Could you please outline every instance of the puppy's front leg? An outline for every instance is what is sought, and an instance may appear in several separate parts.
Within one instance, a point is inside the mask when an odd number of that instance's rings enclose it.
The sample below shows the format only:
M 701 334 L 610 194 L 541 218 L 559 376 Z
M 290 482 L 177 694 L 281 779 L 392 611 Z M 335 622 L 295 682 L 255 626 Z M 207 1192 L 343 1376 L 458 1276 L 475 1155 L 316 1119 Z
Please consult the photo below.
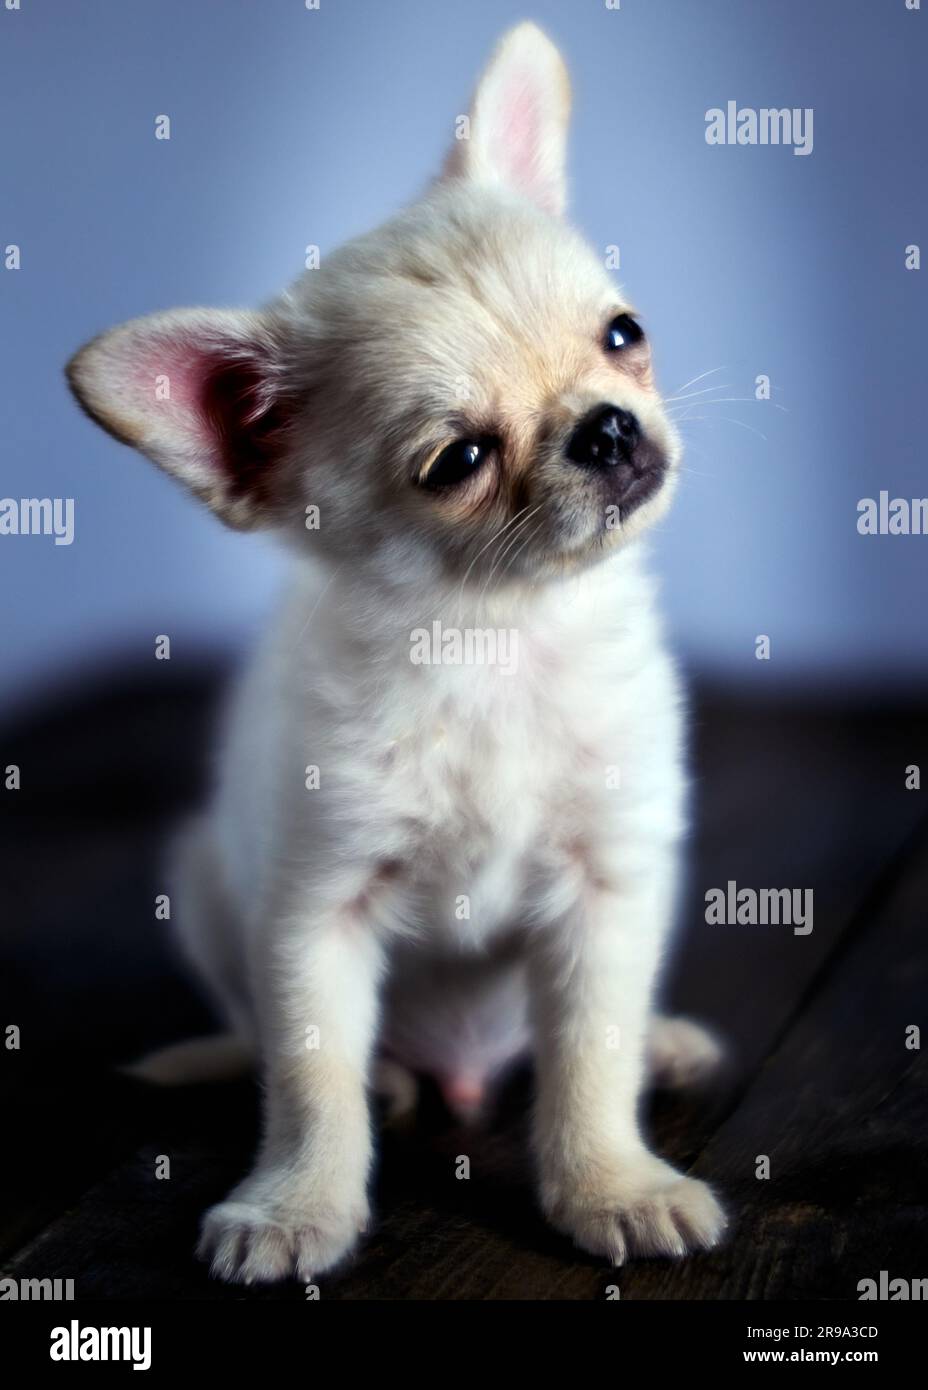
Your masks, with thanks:
M 665 885 L 672 881 L 673 864 L 653 866 L 645 879 L 614 887 L 588 878 L 578 899 L 553 928 L 543 929 L 532 943 L 530 974 L 536 1030 L 537 1075 L 536 1146 L 542 1205 L 552 1223 L 583 1248 L 619 1264 L 629 1255 L 679 1255 L 715 1244 L 724 1225 L 723 1214 L 706 1184 L 684 1177 L 649 1151 L 639 1129 L 638 1102 L 645 1075 L 645 1035 L 653 980 L 670 903 Z
M 252 1173 L 204 1218 L 200 1250 L 218 1277 L 238 1282 L 266 1281 L 295 1276 L 305 1282 L 338 1262 L 353 1247 L 368 1221 L 367 1185 L 372 1151 L 366 1084 L 377 1016 L 377 991 L 382 959 L 380 943 L 365 918 L 363 893 L 357 900 L 301 927 L 296 921 L 277 923 L 270 950 L 260 966 L 260 1002 L 265 1115 L 262 1145 Z

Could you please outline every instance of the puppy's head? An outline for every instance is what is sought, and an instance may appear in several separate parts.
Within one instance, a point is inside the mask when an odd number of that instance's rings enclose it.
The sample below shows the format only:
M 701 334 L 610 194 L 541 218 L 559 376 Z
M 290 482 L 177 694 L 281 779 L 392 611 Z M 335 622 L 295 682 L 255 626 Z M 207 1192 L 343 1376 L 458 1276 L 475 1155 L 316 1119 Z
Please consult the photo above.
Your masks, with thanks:
M 262 312 L 186 310 L 133 321 L 88 344 L 68 365 L 70 385 L 93 418 L 184 482 L 233 527 L 275 526 L 382 579 L 404 574 L 499 584 L 557 576 L 584 567 L 643 530 L 667 508 L 679 445 L 655 391 L 647 335 L 597 257 L 563 220 L 569 87 L 561 57 L 541 31 L 525 23 L 505 37 L 485 73 L 440 177 L 421 200 L 382 228 L 343 247 Z

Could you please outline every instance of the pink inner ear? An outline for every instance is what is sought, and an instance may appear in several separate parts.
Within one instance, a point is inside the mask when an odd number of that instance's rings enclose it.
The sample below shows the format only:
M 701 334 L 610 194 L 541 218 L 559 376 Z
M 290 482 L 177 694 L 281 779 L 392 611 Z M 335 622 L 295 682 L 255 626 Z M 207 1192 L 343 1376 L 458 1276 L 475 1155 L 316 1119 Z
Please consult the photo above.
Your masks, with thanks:
M 160 337 L 155 341 L 147 342 L 134 353 L 134 368 L 131 379 L 141 401 L 155 399 L 156 382 L 159 377 L 167 377 L 171 394 L 166 405 L 185 411 L 196 411 L 203 374 L 203 354 L 189 342 Z
M 155 409 L 163 409 L 175 421 L 174 426 L 192 434 L 198 447 L 208 452 L 215 444 L 215 429 L 203 408 L 203 392 L 205 383 L 222 357 L 222 350 L 206 351 L 199 342 L 182 335 L 176 337 L 160 336 L 144 343 L 135 359 L 132 382 L 141 400 L 154 401 Z M 168 400 L 160 401 L 154 394 L 158 377 L 168 378 L 170 394 Z
M 544 134 L 543 104 L 531 71 L 525 70 L 512 75 L 507 90 L 501 99 L 497 132 L 500 161 L 507 181 L 524 192 L 535 201 L 550 210 L 555 210 L 556 193 L 542 177 L 540 153 Z
M 259 501 L 266 488 L 268 468 L 275 457 L 284 423 L 282 408 L 274 393 L 271 366 L 259 346 L 235 340 L 204 343 L 183 337 L 154 343 L 147 361 L 136 368 L 135 379 L 139 391 L 151 395 L 154 377 L 162 373 L 170 378 L 170 408 L 182 416 L 184 429 L 189 430 L 205 461 L 225 476 L 232 496 L 250 494 Z

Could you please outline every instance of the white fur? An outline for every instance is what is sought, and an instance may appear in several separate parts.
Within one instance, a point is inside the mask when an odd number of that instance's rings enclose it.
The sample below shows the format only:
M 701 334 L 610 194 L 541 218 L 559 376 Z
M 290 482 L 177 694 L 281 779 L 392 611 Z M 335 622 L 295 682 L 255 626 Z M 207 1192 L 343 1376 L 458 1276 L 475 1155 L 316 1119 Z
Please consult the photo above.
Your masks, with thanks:
M 206 1241 L 219 1273 L 258 1278 L 267 1273 L 260 1257 L 233 1259 L 267 1224 L 294 1232 L 289 1268 L 306 1278 L 343 1254 L 367 1217 L 363 1197 L 370 1155 L 363 1099 L 366 1067 L 375 1045 L 377 983 L 392 956 L 398 979 L 381 1032 L 394 1058 L 413 1070 L 490 1079 L 525 1047 L 525 1016 L 510 945 L 515 932 L 534 987 L 539 1095 L 536 1135 L 543 1203 L 555 1223 L 597 1254 L 674 1253 L 716 1239 L 719 1212 L 700 1184 L 681 1179 L 648 1153 L 636 1122 L 652 985 L 672 913 L 676 842 L 682 827 L 679 713 L 675 680 L 659 639 L 650 592 L 633 549 L 593 571 L 492 614 L 522 634 L 520 670 L 514 678 L 492 668 L 418 667 L 408 662 L 408 624 L 366 592 L 364 638 L 353 620 L 360 598 L 349 581 L 296 574 L 291 601 L 238 695 L 222 762 L 225 772 L 210 831 L 235 913 L 222 918 L 222 955 L 250 1002 L 248 1023 L 261 1043 L 271 1078 L 281 1054 L 280 1084 L 288 1116 L 306 1104 L 306 1132 L 295 1149 L 290 1138 L 266 1145 L 255 1175 L 210 1219 Z M 469 1000 L 450 973 L 444 989 L 424 990 L 421 972 L 440 976 L 455 953 L 476 953 L 490 965 L 499 947 L 506 957 Z M 336 1234 L 306 1235 L 317 1204 L 337 1214 Z M 322 769 L 319 790 L 304 789 L 304 768 L 310 761 Z M 672 1070 L 680 1055 L 665 1044 L 652 1063 Z M 401 864 L 398 879 L 378 885 L 378 864 Z M 455 919 L 455 898 L 470 896 L 470 921 Z M 305 1029 L 320 1028 L 320 1051 L 305 1050 Z M 620 768 L 620 790 L 607 788 L 606 765 Z M 321 1125 L 322 1096 L 332 1105 L 331 1132 Z M 500 1012 L 486 1013 L 492 990 L 503 990 Z M 311 1185 L 312 1175 L 325 1174 L 324 1198 Z M 187 931 L 210 929 L 205 921 L 187 917 Z
M 295 555 L 288 597 L 229 708 L 212 809 L 183 838 L 177 866 L 182 943 L 244 1047 L 258 1053 L 266 1095 L 264 1132 L 253 1172 L 205 1218 L 202 1247 L 220 1277 L 244 1280 L 315 1276 L 343 1259 L 369 1221 L 367 1189 L 372 1153 L 367 1094 L 379 1045 L 391 1089 L 412 1104 L 404 1070 L 433 1072 L 459 1114 L 478 1110 L 487 1086 L 527 1047 L 534 1053 L 538 1090 L 533 1140 L 541 1204 L 555 1225 L 596 1255 L 675 1254 L 716 1241 L 723 1218 L 708 1188 L 675 1172 L 647 1150 L 637 1112 L 647 1066 L 679 1081 L 709 1065 L 711 1048 L 699 1030 L 650 1035 L 653 986 L 675 906 L 676 848 L 684 823 L 680 701 L 637 537 L 668 505 L 680 449 L 653 386 L 646 349 L 619 368 L 601 350 L 602 325 L 627 306 L 590 250 L 559 218 L 568 94 L 560 57 L 539 30 L 523 25 L 503 42 L 475 96 L 471 147 L 453 152 L 443 180 L 381 231 L 350 244 L 256 319 L 198 314 L 141 322 L 86 348 L 71 365 L 72 384 L 92 413 L 142 448 L 238 526 L 272 518 Z M 583 414 L 603 399 L 632 411 L 668 466 L 662 489 L 606 531 L 601 479 L 565 460 L 565 442 Z M 247 432 L 286 406 L 258 504 L 221 462 L 226 433 L 211 435 L 189 367 L 189 334 L 202 335 L 196 352 L 260 377 L 236 426 Z M 409 634 L 436 619 L 454 627 L 516 630 L 518 667 L 413 664 Z M 443 498 L 415 486 L 462 417 L 492 422 L 502 442 L 475 478 Z M 163 416 L 146 393 L 150 373 L 174 361 L 185 388 Z M 303 525 L 305 504 L 320 504 L 323 528 L 310 538 Z M 205 1058 L 215 1074 L 230 1059 L 225 1050 Z M 521 143 L 516 160 L 506 154 L 513 126 Z M 320 786 L 306 788 L 307 767 L 319 767 Z M 160 1078 L 178 1073 L 172 1054 Z

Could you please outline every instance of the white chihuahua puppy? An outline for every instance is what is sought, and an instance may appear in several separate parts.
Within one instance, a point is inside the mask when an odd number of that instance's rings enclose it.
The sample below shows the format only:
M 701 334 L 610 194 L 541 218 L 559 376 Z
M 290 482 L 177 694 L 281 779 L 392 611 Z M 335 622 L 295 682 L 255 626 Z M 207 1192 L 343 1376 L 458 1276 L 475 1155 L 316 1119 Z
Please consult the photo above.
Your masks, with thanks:
M 679 700 L 637 540 L 668 508 L 681 448 L 654 386 L 648 341 L 600 260 L 563 220 L 569 85 L 559 52 L 535 26 L 523 23 L 500 42 L 441 175 L 416 205 L 335 253 L 261 312 L 186 310 L 135 320 L 88 344 L 69 364 L 71 386 L 91 417 L 185 483 L 232 527 L 274 527 L 294 554 L 291 594 L 239 690 L 227 728 L 213 808 L 182 840 L 178 889 L 182 944 L 229 1021 L 233 1043 L 199 1048 L 201 1074 L 218 1073 L 232 1051 L 254 1051 L 264 1084 L 264 1130 L 253 1172 L 205 1216 L 201 1248 L 219 1277 L 246 1282 L 318 1275 L 344 1258 L 367 1226 L 372 1143 L 368 1092 L 380 1082 L 409 1104 L 416 1072 L 435 1075 L 453 1110 L 472 1115 L 503 1068 L 530 1048 L 537 1076 L 534 1151 L 541 1207 L 581 1248 L 614 1261 L 713 1246 L 725 1222 L 711 1190 L 653 1155 L 641 1133 L 638 1102 L 649 1073 L 670 1082 L 692 1080 L 715 1061 L 715 1043 L 695 1025 L 651 1018 L 653 983 L 671 922 L 683 812 Z M 147 1074 L 175 1080 L 197 1051 L 182 1045 L 154 1060 Z

